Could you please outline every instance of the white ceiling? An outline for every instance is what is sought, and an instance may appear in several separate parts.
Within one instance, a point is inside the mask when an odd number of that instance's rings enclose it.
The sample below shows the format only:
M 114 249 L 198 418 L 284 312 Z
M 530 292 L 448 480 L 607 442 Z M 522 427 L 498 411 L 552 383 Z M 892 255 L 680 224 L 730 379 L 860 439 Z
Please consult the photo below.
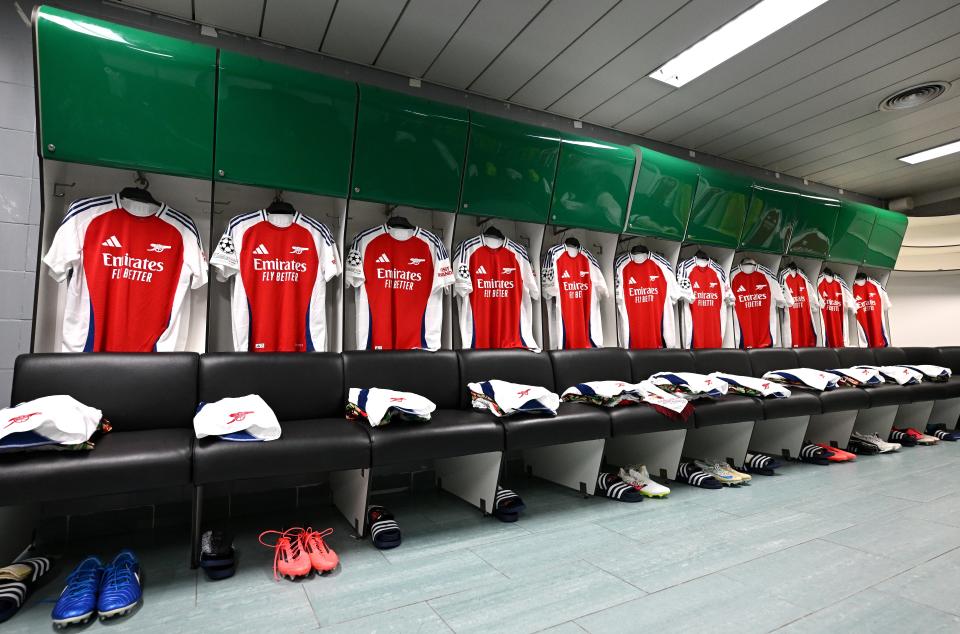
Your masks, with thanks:
M 897 161 L 897 157 L 960 138 L 960 2 L 953 0 L 833 0 L 678 90 L 646 77 L 662 63 L 751 6 L 756 0 L 375 0 L 123 0 L 127 3 L 242 33 L 478 93 L 881 198 L 923 194 L 960 184 L 960 158 L 944 158 L 912 167 Z M 877 111 L 878 102 L 895 91 L 930 80 L 954 81 L 952 90 L 928 106 L 900 113 Z

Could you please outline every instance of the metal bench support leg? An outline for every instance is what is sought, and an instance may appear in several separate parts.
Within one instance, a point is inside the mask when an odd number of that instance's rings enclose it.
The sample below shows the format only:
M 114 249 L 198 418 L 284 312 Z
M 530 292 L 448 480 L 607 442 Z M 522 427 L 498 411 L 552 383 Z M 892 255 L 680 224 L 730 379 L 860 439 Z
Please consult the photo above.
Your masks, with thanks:
M 197 485 L 193 487 L 192 500 L 191 539 L 191 568 L 195 569 L 199 566 L 200 554 L 200 536 L 202 521 L 203 489 L 203 485 Z

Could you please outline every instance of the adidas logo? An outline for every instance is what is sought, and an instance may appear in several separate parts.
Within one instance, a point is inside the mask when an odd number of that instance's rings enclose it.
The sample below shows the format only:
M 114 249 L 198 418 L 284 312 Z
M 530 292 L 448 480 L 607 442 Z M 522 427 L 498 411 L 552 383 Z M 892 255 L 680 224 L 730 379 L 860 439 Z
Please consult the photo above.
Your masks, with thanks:
M 742 285 L 738 287 L 737 292 L 744 292 L 746 291 L 745 287 L 743 287 Z
M 568 271 L 564 271 L 564 272 L 561 277 L 564 279 L 566 279 L 570 278 L 570 275 Z
M 475 274 L 480 275 L 485 275 L 488 273 L 487 272 L 483 265 L 481 265 L 476 269 Z
M 636 284 L 636 280 L 631 276 L 629 279 L 628 283 L 631 284 Z
M 390 263 L 390 260 L 386 254 L 387 253 L 382 253 L 376 260 L 377 263 Z
M 102 246 L 121 248 L 123 247 L 115 235 L 113 235 L 103 242 L 102 241 Z
M 700 284 L 699 286 L 698 282 L 694 282 L 693 287 L 693 288 L 698 289 L 700 288 Z
M 261 242 L 253 251 L 253 253 L 260 255 L 268 255 L 269 253 L 266 247 Z

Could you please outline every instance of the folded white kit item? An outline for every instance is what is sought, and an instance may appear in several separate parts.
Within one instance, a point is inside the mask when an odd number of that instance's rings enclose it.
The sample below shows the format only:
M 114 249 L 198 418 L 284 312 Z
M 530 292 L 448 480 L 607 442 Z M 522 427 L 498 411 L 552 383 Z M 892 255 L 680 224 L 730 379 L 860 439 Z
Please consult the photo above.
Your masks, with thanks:
M 884 380 L 878 369 L 867 367 L 850 367 L 848 368 L 840 368 L 828 369 L 827 371 L 840 377 L 840 382 L 855 386 L 873 386 L 883 384 Z
M 762 376 L 765 379 L 799 387 L 804 387 L 822 391 L 835 389 L 838 385 L 839 377 L 831 373 L 809 368 L 792 368 L 767 372 Z
M 468 383 L 468 388 L 471 394 L 471 401 L 474 409 L 491 411 L 495 416 L 502 417 L 517 414 L 544 414 L 556 416 L 560 401 L 560 397 L 555 393 L 542 386 L 527 385 L 498 380 L 487 380 Z
M 678 394 L 690 400 L 700 398 L 718 398 L 727 394 L 729 387 L 727 383 L 703 374 L 688 372 L 660 372 L 650 376 L 648 380 L 656 386 L 667 392 Z
M 727 383 L 731 392 L 753 396 L 769 397 L 776 398 L 785 398 L 790 396 L 791 392 L 784 386 L 776 382 L 760 378 L 717 372 L 708 375 Z
M 922 372 L 901 366 L 870 366 L 855 366 L 860 367 L 871 368 L 879 371 L 884 378 L 889 383 L 895 383 L 901 385 L 907 385 L 921 383 L 923 376 Z
M 620 381 L 596 381 L 576 384 L 565 390 L 562 397 L 564 401 L 583 402 L 606 407 L 624 406 L 642 402 L 651 406 L 670 418 L 686 419 L 693 411 L 692 407 L 685 398 L 664 391 L 648 380 L 633 384 Z
M 903 367 L 921 373 L 925 378 L 937 381 L 947 381 L 952 375 L 952 369 L 936 365 L 922 364 L 902 364 L 898 367 Z
M 210 403 L 201 403 L 194 418 L 195 435 L 198 439 L 210 436 L 218 436 L 224 440 L 239 441 L 266 441 L 275 440 L 281 436 L 281 426 L 274 412 L 259 395 L 252 394 L 242 397 L 226 398 Z
M 352 419 L 359 418 L 365 419 L 374 427 L 386 424 L 394 420 L 403 420 L 413 422 L 422 422 L 429 421 L 432 413 L 436 408 L 435 404 L 427 398 L 414 393 L 378 388 L 350 388 L 348 392 L 347 417 Z
M 87 406 L 67 395 L 52 395 L 21 403 L 16 406 L 0 410 L 0 450 L 17 450 L 49 446 L 70 447 L 80 446 L 87 442 L 100 427 L 102 418 L 101 410 Z

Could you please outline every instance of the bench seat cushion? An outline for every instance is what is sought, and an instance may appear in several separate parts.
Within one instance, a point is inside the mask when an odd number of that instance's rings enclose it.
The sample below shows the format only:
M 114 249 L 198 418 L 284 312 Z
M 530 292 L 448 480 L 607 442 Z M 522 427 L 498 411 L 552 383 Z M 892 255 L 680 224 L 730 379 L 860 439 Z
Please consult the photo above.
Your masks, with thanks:
M 903 386 L 891 384 L 885 384 L 875 387 L 863 388 L 869 397 L 870 401 L 870 407 L 906 404 L 913 402 L 912 395 L 908 389 Z
M 822 410 L 825 413 L 866 409 L 870 407 L 869 389 L 845 386 L 833 390 L 820 393 L 818 395 L 821 402 Z
M 7 453 L 0 455 L 0 504 L 5 505 L 115 494 L 185 485 L 191 482 L 191 465 L 192 429 L 170 429 L 115 431 L 106 434 L 97 440 L 95 448 L 89 451 L 50 451 Z
M 821 402 L 817 395 L 799 390 L 793 390 L 788 398 L 767 398 L 759 399 L 763 407 L 764 417 L 768 419 L 802 416 L 820 414 L 822 410 Z
M 690 416 L 684 421 L 667 417 L 651 407 L 642 404 L 609 409 L 609 413 L 612 423 L 612 432 L 613 436 L 633 435 L 654 432 L 669 431 L 681 429 L 691 429 L 694 425 L 694 415 Z
M 694 402 L 694 422 L 696 427 L 703 427 L 721 424 L 726 424 L 747 421 L 756 421 L 764 418 L 763 407 L 757 399 L 741 395 L 728 395 L 720 399 L 714 400 L 702 399 Z
M 196 441 L 194 452 L 194 480 L 199 484 L 237 480 L 334 471 L 370 467 L 370 439 L 364 428 L 366 423 L 331 418 L 321 419 L 285 421 L 281 423 L 282 434 L 279 439 L 267 442 L 237 442 L 208 437 Z
M 458 456 L 504 450 L 504 432 L 493 415 L 482 412 L 456 409 L 438 409 L 433 412 L 429 422 L 407 422 L 399 421 L 376 427 L 364 427 L 372 442 L 372 465 L 376 466 Z
M 611 435 L 611 424 L 610 417 L 606 409 L 582 403 L 561 403 L 557 416 L 519 416 L 499 419 L 506 433 L 506 450 L 524 449 L 606 438 Z

